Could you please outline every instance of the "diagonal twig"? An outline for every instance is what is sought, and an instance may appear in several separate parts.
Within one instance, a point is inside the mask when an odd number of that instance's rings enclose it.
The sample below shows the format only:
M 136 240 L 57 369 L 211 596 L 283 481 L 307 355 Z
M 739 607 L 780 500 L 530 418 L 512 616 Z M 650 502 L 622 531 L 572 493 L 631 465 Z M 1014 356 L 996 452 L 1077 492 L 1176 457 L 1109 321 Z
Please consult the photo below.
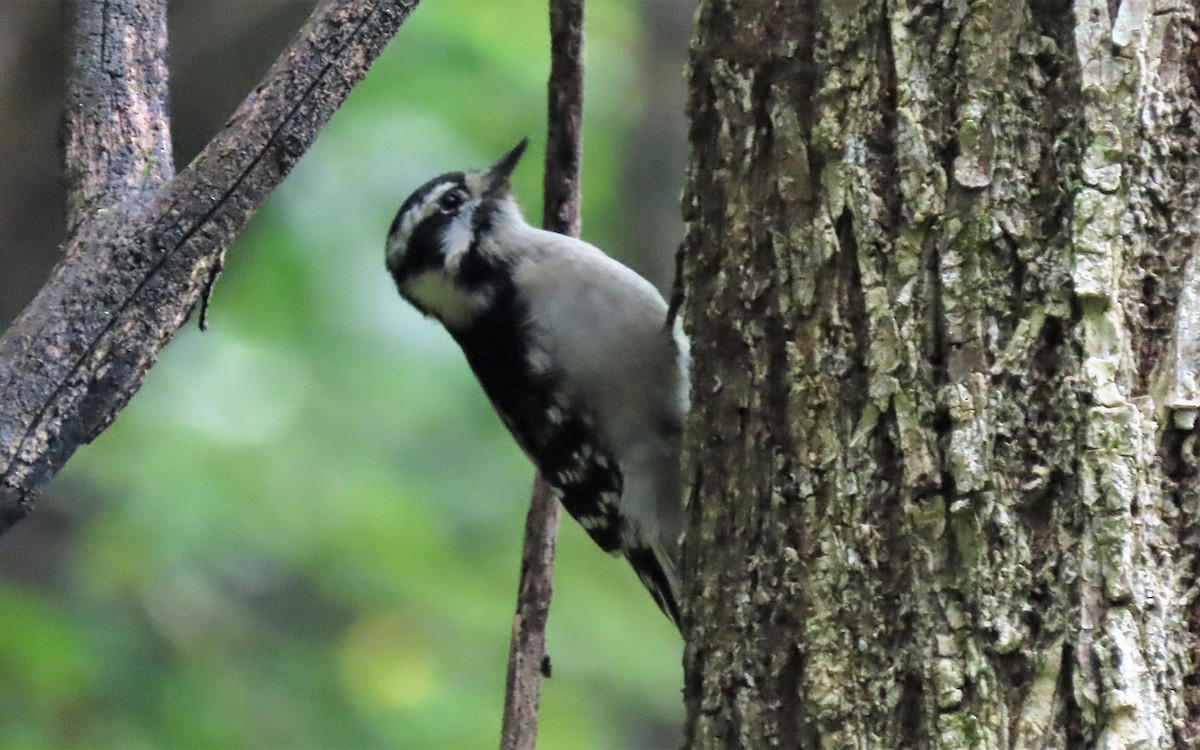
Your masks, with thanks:
M 86 219 L 70 237 L 65 255 L 44 287 L 0 339 L 0 532 L 8 528 L 29 510 L 38 493 L 79 446 L 108 426 L 135 391 L 160 350 L 187 318 L 231 242 L 274 187 L 280 183 L 417 4 L 417 0 L 324 0 L 222 130 L 187 168 L 142 201 L 126 201 Z
M 545 651 L 545 628 L 552 592 L 552 569 L 560 507 L 539 474 L 535 481 L 526 523 L 517 605 L 513 623 L 500 747 L 504 750 L 531 750 L 536 746 L 540 682 L 543 670 L 548 673 L 548 658 Z M 550 0 L 551 70 L 548 86 L 548 133 L 545 164 L 543 225 L 546 229 L 578 237 L 580 232 L 580 176 L 582 156 L 583 54 L 584 0 Z

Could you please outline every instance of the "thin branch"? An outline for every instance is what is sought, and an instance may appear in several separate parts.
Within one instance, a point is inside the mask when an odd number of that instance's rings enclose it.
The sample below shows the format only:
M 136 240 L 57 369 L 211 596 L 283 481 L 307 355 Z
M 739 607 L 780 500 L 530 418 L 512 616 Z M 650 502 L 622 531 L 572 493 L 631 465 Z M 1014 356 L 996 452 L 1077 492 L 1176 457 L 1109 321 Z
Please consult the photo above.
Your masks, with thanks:
M 513 622 L 506 682 L 505 702 L 500 750 L 530 750 L 536 746 L 541 677 L 548 669 L 548 658 L 545 651 L 545 630 L 553 584 L 552 577 L 556 535 L 561 507 L 539 474 L 535 479 L 530 505 L 526 520 L 517 607 Z
M 47 283 L 0 340 L 0 532 L 28 512 L 37 494 L 78 447 L 105 428 L 137 389 L 160 349 L 186 320 L 230 243 L 275 186 L 284 178 L 415 6 L 418 0 L 326 0 L 320 4 L 259 85 L 243 102 L 223 131 L 210 142 L 192 164 L 142 204 L 123 203 L 84 222 L 69 240 L 66 256 Z
M 516 613 L 514 617 L 506 684 L 506 696 L 500 750 L 532 750 L 536 745 L 541 675 L 549 670 L 545 647 L 545 628 L 552 592 L 555 540 L 561 508 L 539 474 L 535 480 L 526 526 Z M 544 180 L 544 228 L 577 237 L 580 232 L 580 177 L 582 158 L 583 50 L 584 0 L 550 0 L 551 70 L 548 86 L 548 132 Z
M 72 0 L 74 22 L 73 51 L 67 88 L 63 128 L 63 156 L 68 198 L 68 225 L 72 231 L 95 212 L 153 190 L 170 180 L 174 173 L 168 110 L 167 26 L 167 0 Z
M 544 186 L 543 224 L 546 229 L 576 237 L 580 236 L 582 142 L 584 79 L 583 31 L 584 23 L 584 0 L 550 0 L 551 68 L 548 86 L 548 120 Z

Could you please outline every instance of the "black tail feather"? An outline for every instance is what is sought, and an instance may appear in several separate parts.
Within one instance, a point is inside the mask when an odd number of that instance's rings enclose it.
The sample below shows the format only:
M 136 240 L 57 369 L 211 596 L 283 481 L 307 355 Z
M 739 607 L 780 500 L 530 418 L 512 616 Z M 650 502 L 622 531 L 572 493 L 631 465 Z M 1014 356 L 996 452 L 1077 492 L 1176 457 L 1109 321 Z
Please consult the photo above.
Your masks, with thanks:
M 681 629 L 681 615 L 672 576 L 668 575 L 659 556 L 654 550 L 644 547 L 636 547 L 625 551 L 625 556 L 642 582 L 663 612 L 675 625 L 677 629 Z

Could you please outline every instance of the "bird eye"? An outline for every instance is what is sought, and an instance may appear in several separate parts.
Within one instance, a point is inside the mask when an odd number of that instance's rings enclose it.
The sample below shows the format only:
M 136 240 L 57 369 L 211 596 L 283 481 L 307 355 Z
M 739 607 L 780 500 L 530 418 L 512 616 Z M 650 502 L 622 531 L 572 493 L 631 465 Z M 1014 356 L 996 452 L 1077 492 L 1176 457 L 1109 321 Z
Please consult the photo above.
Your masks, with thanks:
M 464 197 L 461 191 L 453 190 L 444 194 L 439 201 L 439 206 L 443 211 L 448 212 L 454 211 L 463 203 Z

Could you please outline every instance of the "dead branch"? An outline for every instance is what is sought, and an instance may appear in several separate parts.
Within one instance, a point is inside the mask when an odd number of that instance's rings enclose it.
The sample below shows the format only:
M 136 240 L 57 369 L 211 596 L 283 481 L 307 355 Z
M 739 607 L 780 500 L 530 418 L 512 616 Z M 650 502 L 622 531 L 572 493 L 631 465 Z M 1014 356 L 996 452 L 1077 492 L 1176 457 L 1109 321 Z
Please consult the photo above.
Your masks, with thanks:
M 87 217 L 68 238 L 65 255 L 46 284 L 0 339 L 0 532 L 9 527 L 30 510 L 37 495 L 77 448 L 108 426 L 136 390 L 160 349 L 186 320 L 230 244 L 253 213 L 290 170 L 413 9 L 419 0 L 326 0 L 319 5 L 258 86 L 245 99 L 226 126 L 185 170 L 140 200 L 123 200 L 102 211 L 116 195 L 128 192 L 128 169 L 75 179 L 73 186 L 84 198 L 73 201 L 73 213 Z M 68 150 L 68 161 L 97 166 L 84 154 L 92 148 L 83 140 Z M 123 96 L 116 96 L 112 106 L 133 121 Z M 121 4 L 110 1 L 79 5 L 90 13 L 99 5 L 111 10 Z M 138 85 L 136 73 L 114 81 L 113 86 Z M 100 60 L 114 41 L 99 39 Z M 142 6 L 126 2 L 129 13 Z M 93 85 L 107 85 L 101 77 Z

